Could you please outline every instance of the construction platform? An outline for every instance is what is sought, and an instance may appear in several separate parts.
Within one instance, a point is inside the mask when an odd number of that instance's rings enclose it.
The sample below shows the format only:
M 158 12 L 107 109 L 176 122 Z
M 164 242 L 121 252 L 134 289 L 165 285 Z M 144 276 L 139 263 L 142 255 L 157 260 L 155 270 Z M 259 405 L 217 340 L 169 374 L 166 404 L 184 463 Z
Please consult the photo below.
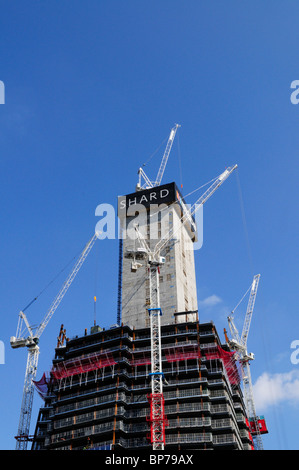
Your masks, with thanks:
M 107 329 L 93 327 L 89 333 L 70 339 L 56 348 L 52 369 L 35 384 L 45 403 L 39 410 L 32 446 L 32 450 L 130 449 L 151 450 L 149 418 L 151 383 L 149 376 L 151 371 L 150 328 L 136 329 L 123 325 Z M 170 451 L 187 450 L 249 450 L 253 448 L 253 442 L 243 400 L 240 384 L 239 368 L 230 351 L 221 343 L 214 324 L 195 321 L 161 326 L 162 366 L 165 379 L 163 384 L 166 420 L 165 449 Z

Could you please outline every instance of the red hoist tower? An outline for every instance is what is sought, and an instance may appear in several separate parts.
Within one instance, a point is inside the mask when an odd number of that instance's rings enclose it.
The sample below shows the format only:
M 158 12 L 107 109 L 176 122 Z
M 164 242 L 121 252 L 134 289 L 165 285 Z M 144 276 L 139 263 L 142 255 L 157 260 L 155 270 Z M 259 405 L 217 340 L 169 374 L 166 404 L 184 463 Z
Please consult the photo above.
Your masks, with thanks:
M 160 267 L 165 263 L 165 259 L 161 254 L 162 250 L 167 246 L 170 241 L 175 239 L 184 224 L 185 225 L 195 213 L 212 195 L 223 183 L 237 167 L 237 164 L 226 169 L 221 175 L 216 178 L 212 184 L 198 200 L 193 205 L 188 211 L 184 213 L 176 230 L 170 230 L 166 236 L 160 240 L 153 249 L 150 248 L 139 230 L 137 225 L 135 226 L 136 234 L 144 252 L 148 268 L 148 276 L 150 292 L 150 307 L 148 310 L 150 317 L 151 345 L 151 392 L 148 398 L 150 405 L 150 415 L 148 419 L 151 427 L 150 437 L 153 450 L 164 450 L 165 442 L 165 428 L 167 424 L 167 419 L 165 415 L 163 389 L 163 384 L 164 378 L 162 368 L 161 337 L 161 321 L 162 311 L 160 303 L 159 286 L 159 281 Z M 170 138 L 172 142 L 176 127 L 171 130 Z M 140 249 L 135 253 L 140 255 Z M 169 141 L 166 148 L 169 149 Z M 138 267 L 142 267 L 140 263 Z M 160 177 L 159 182 L 162 182 Z

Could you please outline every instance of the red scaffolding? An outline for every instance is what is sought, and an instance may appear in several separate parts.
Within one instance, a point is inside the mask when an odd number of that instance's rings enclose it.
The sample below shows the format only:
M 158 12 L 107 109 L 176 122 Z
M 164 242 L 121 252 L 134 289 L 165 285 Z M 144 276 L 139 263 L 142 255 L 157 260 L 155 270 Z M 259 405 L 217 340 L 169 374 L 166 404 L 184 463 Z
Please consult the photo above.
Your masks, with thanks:
M 179 345 L 169 348 L 165 351 L 165 355 L 168 362 L 176 362 L 185 361 L 189 359 L 197 359 L 201 357 L 200 349 L 198 344 L 186 344 L 188 345 L 183 345 L 179 346 Z
M 165 415 L 164 397 L 162 393 L 152 393 L 147 396 L 150 406 L 150 416 L 146 418 L 150 425 L 150 435 L 147 436 L 150 440 L 151 444 L 161 444 L 165 445 L 165 427 L 168 426 L 168 421 Z
M 151 364 L 151 357 L 148 355 L 143 353 L 137 352 L 136 354 L 140 356 L 138 357 L 134 356 L 134 350 L 133 353 L 131 361 L 131 365 L 134 367 L 140 366 L 147 365 Z
M 231 352 L 223 350 L 219 345 L 215 345 L 215 346 L 210 348 L 206 351 L 205 356 L 208 359 L 221 359 L 225 367 L 230 383 L 235 385 L 240 383 L 240 374 L 238 368 L 239 365 L 235 358 L 235 352 L 233 351 Z
M 108 366 L 114 366 L 116 363 L 111 353 L 107 352 L 101 353 L 95 353 L 77 358 L 75 358 L 60 362 L 53 366 L 52 373 L 53 377 L 57 380 L 73 376 L 74 375 L 78 375 L 99 369 L 102 369 Z

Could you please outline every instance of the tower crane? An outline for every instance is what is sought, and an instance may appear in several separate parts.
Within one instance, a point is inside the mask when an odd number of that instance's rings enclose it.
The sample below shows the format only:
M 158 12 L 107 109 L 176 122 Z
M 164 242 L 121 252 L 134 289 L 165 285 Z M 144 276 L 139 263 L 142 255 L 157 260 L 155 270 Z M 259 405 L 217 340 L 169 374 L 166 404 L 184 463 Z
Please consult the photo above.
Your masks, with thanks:
M 98 236 L 97 231 L 85 246 L 78 260 L 60 290 L 46 314 L 43 320 L 37 328 L 30 325 L 27 317 L 25 311 L 31 304 L 32 302 L 22 311 L 19 314 L 16 336 L 12 336 L 10 339 L 11 348 L 15 349 L 23 347 L 27 347 L 28 354 L 23 391 L 21 410 L 18 429 L 16 450 L 27 450 L 27 444 L 30 439 L 29 435 L 33 401 L 34 389 L 33 381 L 36 377 L 39 354 L 39 343 L 40 337 L 45 329 L 77 274 L 93 246 Z
M 194 204 L 187 213 L 183 214 L 178 227 L 175 231 L 172 228 L 165 237 L 158 242 L 152 250 L 140 233 L 137 225 L 135 225 L 136 234 L 146 258 L 148 266 L 148 275 L 150 294 L 150 308 L 148 309 L 150 317 L 151 345 L 151 393 L 149 397 L 150 405 L 151 443 L 154 450 L 164 450 L 165 440 L 165 430 L 166 418 L 164 412 L 163 379 L 161 345 L 161 319 L 162 311 L 160 303 L 159 280 L 160 267 L 165 262 L 165 258 L 161 256 L 161 252 L 166 245 L 174 238 L 183 225 L 185 225 L 195 213 L 212 195 L 223 183 L 238 166 L 235 165 L 226 169 Z M 137 249 L 136 254 L 140 254 L 140 250 Z
M 151 188 L 156 186 L 160 186 L 163 176 L 168 159 L 172 146 L 177 130 L 180 125 L 176 124 L 171 130 L 165 150 L 162 159 L 157 175 L 156 180 L 153 182 L 148 178 L 141 166 L 138 171 L 139 179 L 138 184 L 137 182 L 136 190 Z M 142 185 L 142 179 L 143 178 L 144 182 Z
M 240 362 L 242 370 L 244 395 L 245 404 L 249 420 L 252 424 L 252 434 L 256 450 L 263 450 L 263 446 L 260 428 L 260 419 L 256 414 L 250 370 L 250 361 L 254 360 L 254 353 L 247 353 L 247 342 L 257 291 L 260 278 L 260 274 L 258 274 L 253 277 L 253 281 L 250 287 L 246 293 L 250 290 L 250 293 L 241 336 L 240 336 L 238 331 L 234 322 L 234 311 L 237 307 L 233 310 L 232 314 L 228 317 L 228 323 L 232 339 L 228 341 L 229 346 L 236 351 L 236 357 Z M 238 305 L 240 304 L 243 299 L 242 298 Z

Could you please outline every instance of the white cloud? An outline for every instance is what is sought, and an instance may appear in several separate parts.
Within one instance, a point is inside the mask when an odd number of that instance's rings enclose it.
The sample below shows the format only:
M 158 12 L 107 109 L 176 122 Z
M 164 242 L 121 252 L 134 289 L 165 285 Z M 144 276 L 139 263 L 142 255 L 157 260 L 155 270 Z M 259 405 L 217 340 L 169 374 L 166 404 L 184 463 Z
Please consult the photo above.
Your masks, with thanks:
M 222 302 L 222 299 L 216 295 L 211 295 L 203 300 L 198 302 L 198 305 L 202 307 L 212 307 L 216 305 L 217 305 Z
M 292 404 L 299 404 L 299 370 L 294 370 L 287 373 L 282 373 L 270 374 L 266 372 L 259 377 L 253 387 L 254 396 L 257 413 L 262 413 L 268 407 L 284 402 L 288 402 Z

